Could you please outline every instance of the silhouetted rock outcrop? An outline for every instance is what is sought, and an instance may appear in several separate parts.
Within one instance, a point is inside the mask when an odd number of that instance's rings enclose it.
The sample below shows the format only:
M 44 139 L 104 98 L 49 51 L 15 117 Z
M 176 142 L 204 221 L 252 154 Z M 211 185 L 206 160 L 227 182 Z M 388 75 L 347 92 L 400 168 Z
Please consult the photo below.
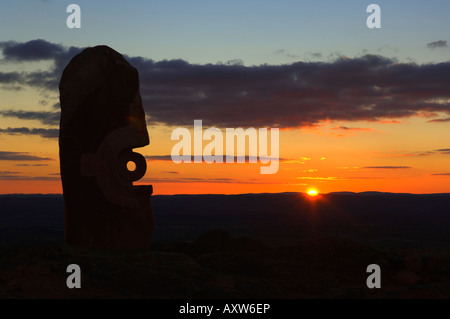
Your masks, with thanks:
M 422 271 L 424 265 L 424 261 L 423 257 L 410 255 L 412 256 L 406 256 L 404 260 L 405 268 L 410 271 L 418 273 L 418 272 Z
M 125 257 L 90 258 L 64 255 L 58 245 L 43 245 L 31 247 L 0 248 L 0 298 L 445 298 L 449 298 L 450 276 L 448 269 L 450 255 L 444 254 L 435 257 L 429 256 L 425 258 L 440 267 L 437 273 L 426 267 L 420 275 L 403 268 L 404 256 L 383 251 L 364 244 L 342 238 L 325 238 L 304 240 L 295 245 L 274 246 L 262 243 L 250 237 L 236 237 L 224 230 L 214 230 L 204 233 L 191 243 L 155 243 L 150 251 L 144 254 Z M 382 289 L 368 289 L 366 285 L 366 265 L 378 261 L 382 269 Z M 66 266 L 73 263 L 79 264 L 82 272 L 82 289 L 68 289 L 65 284 L 67 276 Z M 230 249 L 245 238 L 245 242 L 254 243 L 240 250 Z M 206 238 L 220 245 L 215 251 L 205 244 Z

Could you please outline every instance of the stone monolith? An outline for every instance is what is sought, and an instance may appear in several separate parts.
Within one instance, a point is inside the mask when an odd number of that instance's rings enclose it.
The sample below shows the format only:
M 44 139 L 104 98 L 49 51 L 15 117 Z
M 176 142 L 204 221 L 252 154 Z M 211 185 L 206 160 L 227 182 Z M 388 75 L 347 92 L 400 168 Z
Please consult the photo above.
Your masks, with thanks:
M 73 58 L 64 70 L 59 84 L 61 113 L 59 142 L 60 154 L 60 166 L 65 206 L 64 222 L 65 228 L 65 250 L 70 253 L 89 255 L 96 255 L 104 253 L 127 252 L 148 250 L 154 226 L 154 220 L 151 202 L 152 185 L 133 186 L 133 182 L 143 177 L 146 171 L 146 160 L 140 153 L 132 152 L 134 148 L 142 147 L 150 144 L 139 89 L 138 71 L 128 63 L 121 54 L 106 46 L 96 46 L 84 50 Z M 135 168 L 132 172 L 127 167 L 128 162 L 134 162 Z

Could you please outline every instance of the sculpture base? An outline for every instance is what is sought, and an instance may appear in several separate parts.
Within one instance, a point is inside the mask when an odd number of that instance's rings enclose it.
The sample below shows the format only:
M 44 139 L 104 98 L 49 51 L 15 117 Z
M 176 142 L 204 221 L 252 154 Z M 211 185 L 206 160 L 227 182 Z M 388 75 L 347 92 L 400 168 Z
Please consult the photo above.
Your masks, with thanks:
M 145 256 L 150 253 L 150 248 L 130 250 L 123 249 L 115 250 L 108 249 L 89 248 L 64 244 L 62 248 L 62 253 L 66 255 L 78 257 L 100 258 L 121 257 L 134 257 Z

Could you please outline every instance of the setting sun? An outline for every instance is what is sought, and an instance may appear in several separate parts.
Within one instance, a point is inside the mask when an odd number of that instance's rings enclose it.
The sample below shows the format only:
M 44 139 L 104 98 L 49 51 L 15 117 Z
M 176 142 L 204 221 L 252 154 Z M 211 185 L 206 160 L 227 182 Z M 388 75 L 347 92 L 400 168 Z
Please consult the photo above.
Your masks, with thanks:
M 308 195 L 314 197 L 312 196 L 316 196 L 318 195 L 318 191 L 314 189 L 309 189 L 307 192 Z

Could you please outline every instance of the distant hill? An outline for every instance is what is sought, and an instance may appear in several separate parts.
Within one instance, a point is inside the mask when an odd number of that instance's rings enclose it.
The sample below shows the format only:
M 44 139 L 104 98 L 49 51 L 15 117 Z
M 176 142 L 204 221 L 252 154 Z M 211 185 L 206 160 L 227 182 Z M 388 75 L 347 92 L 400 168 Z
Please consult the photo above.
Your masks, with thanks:
M 213 228 L 225 229 L 236 235 L 252 235 L 264 241 L 285 243 L 298 241 L 307 238 L 328 235 L 336 235 L 354 238 L 386 246 L 404 247 L 441 247 L 450 245 L 450 194 L 426 194 L 422 195 L 369 192 L 359 193 L 344 192 L 320 195 L 313 200 L 303 193 L 252 194 L 234 195 L 157 195 L 152 197 L 156 224 L 153 241 L 177 241 L 192 240 L 200 234 Z M 0 229 L 2 234 L 0 244 L 6 245 L 37 242 L 61 242 L 63 237 L 63 224 L 64 204 L 62 195 L 0 195 Z

